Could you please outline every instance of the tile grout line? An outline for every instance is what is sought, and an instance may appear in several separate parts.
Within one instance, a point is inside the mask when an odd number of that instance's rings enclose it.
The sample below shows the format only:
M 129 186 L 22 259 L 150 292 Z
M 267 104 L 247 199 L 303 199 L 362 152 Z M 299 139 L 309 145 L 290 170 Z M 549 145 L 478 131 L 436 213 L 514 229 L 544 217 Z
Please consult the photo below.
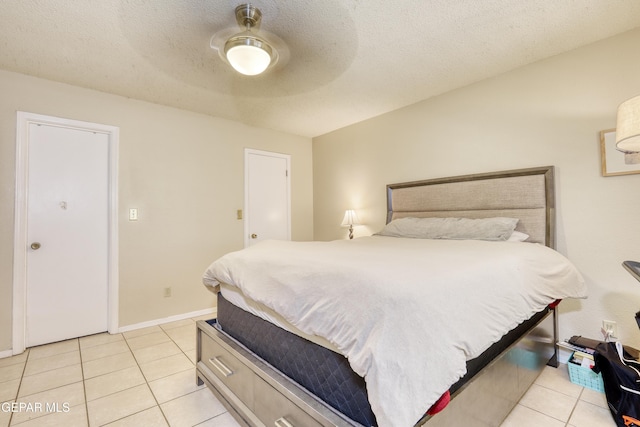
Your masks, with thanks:
M 84 396 L 84 404 L 87 426 L 89 427 L 90 425 L 90 421 L 88 408 L 88 404 L 86 386 L 86 382 L 83 363 L 82 347 L 80 343 L 80 338 L 77 338 L 78 342 L 78 347 L 80 355 L 80 367 L 82 375 L 83 390 Z
M 133 358 L 136 364 L 136 366 L 139 370 L 144 380 L 144 384 L 148 387 L 156 403 L 156 405 L 160 410 L 164 418 L 169 426 L 169 423 L 155 395 L 151 389 L 149 382 L 144 374 L 144 373 L 138 360 L 135 356 L 134 352 L 130 346 L 129 342 L 129 338 L 121 334 L 126 345 L 128 350 L 127 351 Z M 167 334 L 165 330 L 161 328 L 161 332 L 172 342 L 177 346 L 185 357 L 188 357 L 184 352 L 181 347 L 177 345 L 173 339 Z M 121 420 L 149 409 L 151 408 L 146 408 L 146 409 L 133 413 L 123 417 L 116 420 L 113 420 L 106 424 L 112 423 L 116 421 Z M 129 368 L 123 368 L 117 370 L 92 377 L 91 379 L 96 378 Z M 151 331 L 147 334 L 144 334 L 131 337 L 131 339 L 136 338 L 158 332 L 159 331 Z M 88 401 L 86 395 L 86 386 L 85 388 L 85 403 L 87 407 L 87 418 L 88 416 Z M 107 397 L 125 390 L 119 390 L 117 391 L 101 397 L 99 398 Z M 108 343 L 100 345 L 108 345 Z M 85 380 L 83 375 L 83 377 L 83 383 Z M 137 386 L 134 386 L 127 389 L 129 389 Z M 95 345 L 91 348 L 96 347 Z M 165 376 L 161 378 L 166 378 Z M 98 360 L 99 359 L 93 359 Z M 170 400 L 176 400 L 175 399 Z
M 585 389 L 584 387 L 583 387 L 579 394 L 577 399 L 570 413 L 566 423 L 565 426 L 565 427 L 569 427 L 571 419 L 581 399 L 581 397 Z
M 135 361 L 136 365 L 144 379 L 145 383 L 144 383 L 147 387 L 152 395 L 157 405 L 157 401 L 155 398 L 152 391 L 151 391 L 146 378 L 129 344 L 128 340 L 123 333 L 119 333 L 121 334 L 124 342 L 127 347 L 129 353 Z M 107 423 L 100 426 L 94 426 L 99 427 L 104 426 L 137 414 L 149 409 L 151 408 L 147 408 L 140 411 L 135 412 L 114 420 L 112 420 Z M 85 403 L 87 407 L 87 416 L 88 426 L 92 427 L 89 417 L 88 404 L 87 396 L 85 391 Z M 138 386 L 132 386 L 132 387 L 105 395 L 95 400 L 98 400 L 102 398 L 116 394 L 123 391 L 128 390 Z M 102 376 L 112 374 L 110 373 L 121 371 L 129 368 L 124 368 L 92 377 L 93 378 L 98 378 Z M 126 352 L 124 352 L 117 354 L 122 354 Z M 106 345 L 105 343 L 101 345 Z M 101 359 L 99 358 L 94 360 Z
M 135 361 L 136 365 L 140 371 L 145 381 L 146 385 L 163 417 L 168 426 L 170 425 L 168 420 L 158 401 L 149 384 L 149 382 L 142 369 L 130 346 L 127 338 L 126 338 L 123 333 L 123 337 L 128 348 L 131 354 Z M 171 339 L 162 328 L 160 328 L 165 335 L 170 339 Z M 135 414 L 142 412 L 141 410 Z M 131 414 L 127 416 L 135 415 Z M 148 408 L 144 410 L 148 410 Z
M 27 365 L 31 353 L 30 349 L 24 349 L 29 353 L 27 353 L 22 371 L 20 378 L 20 381 L 14 398 L 14 402 L 18 402 L 18 398 L 26 370 Z M 8 426 L 11 426 L 13 420 L 14 412 L 12 412 L 9 418 L 9 421 Z

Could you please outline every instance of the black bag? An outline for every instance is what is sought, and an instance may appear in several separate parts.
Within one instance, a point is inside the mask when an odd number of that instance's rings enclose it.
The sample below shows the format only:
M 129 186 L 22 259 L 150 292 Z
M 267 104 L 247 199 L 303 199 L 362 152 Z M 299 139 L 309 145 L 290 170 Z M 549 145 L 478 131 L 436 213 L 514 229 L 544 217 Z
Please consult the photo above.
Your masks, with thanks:
M 599 343 L 595 349 L 594 358 L 595 364 L 593 371 L 602 375 L 606 397 L 609 408 L 618 427 L 640 427 L 640 363 L 632 359 L 630 355 L 624 351 L 621 343 L 617 342 Z

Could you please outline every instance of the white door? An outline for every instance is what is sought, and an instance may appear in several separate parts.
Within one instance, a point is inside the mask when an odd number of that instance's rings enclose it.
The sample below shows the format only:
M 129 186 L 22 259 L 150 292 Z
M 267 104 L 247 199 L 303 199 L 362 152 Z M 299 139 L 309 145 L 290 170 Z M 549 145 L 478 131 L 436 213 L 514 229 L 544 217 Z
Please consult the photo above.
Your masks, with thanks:
M 270 239 L 283 240 L 290 240 L 290 178 L 289 173 L 290 155 L 247 149 L 245 149 L 245 248 L 259 241 Z
M 109 138 L 107 134 L 65 127 L 30 123 L 28 131 L 28 153 L 26 235 L 27 244 L 25 306 L 26 311 L 25 342 L 27 347 L 105 331 L 108 329 L 109 219 Z

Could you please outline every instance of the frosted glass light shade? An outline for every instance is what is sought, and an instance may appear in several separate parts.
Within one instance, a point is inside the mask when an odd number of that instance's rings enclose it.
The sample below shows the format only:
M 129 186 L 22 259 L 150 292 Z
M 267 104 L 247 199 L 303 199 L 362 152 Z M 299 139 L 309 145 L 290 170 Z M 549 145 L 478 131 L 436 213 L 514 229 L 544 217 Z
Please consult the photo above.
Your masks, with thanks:
M 617 114 L 616 139 L 616 147 L 619 151 L 628 152 L 640 152 L 640 95 L 623 102 L 619 107 Z
M 225 45 L 225 54 L 228 61 L 235 70 L 242 74 L 251 76 L 260 74 L 268 68 L 272 60 L 272 48 L 264 41 L 254 36 L 249 31 L 239 34 L 229 39 Z

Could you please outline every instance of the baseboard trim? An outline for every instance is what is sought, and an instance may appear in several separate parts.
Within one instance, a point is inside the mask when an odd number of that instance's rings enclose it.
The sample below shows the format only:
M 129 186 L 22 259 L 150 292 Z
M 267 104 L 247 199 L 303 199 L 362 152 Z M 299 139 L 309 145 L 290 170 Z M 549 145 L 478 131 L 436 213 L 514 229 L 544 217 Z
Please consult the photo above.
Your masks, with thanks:
M 186 319 L 211 314 L 215 316 L 217 312 L 217 308 L 214 307 L 197 311 L 175 315 L 164 318 L 148 321 L 122 327 L 120 327 L 116 333 L 121 333 L 143 328 L 148 327 L 155 326 L 163 324 Z M 15 355 L 12 349 L 0 351 L 0 359 L 10 357 Z
M 157 319 L 121 327 L 118 329 L 118 333 L 128 332 L 135 330 L 159 325 L 172 322 L 205 315 L 217 313 L 217 308 L 210 308 L 202 310 L 170 316 L 165 318 Z

